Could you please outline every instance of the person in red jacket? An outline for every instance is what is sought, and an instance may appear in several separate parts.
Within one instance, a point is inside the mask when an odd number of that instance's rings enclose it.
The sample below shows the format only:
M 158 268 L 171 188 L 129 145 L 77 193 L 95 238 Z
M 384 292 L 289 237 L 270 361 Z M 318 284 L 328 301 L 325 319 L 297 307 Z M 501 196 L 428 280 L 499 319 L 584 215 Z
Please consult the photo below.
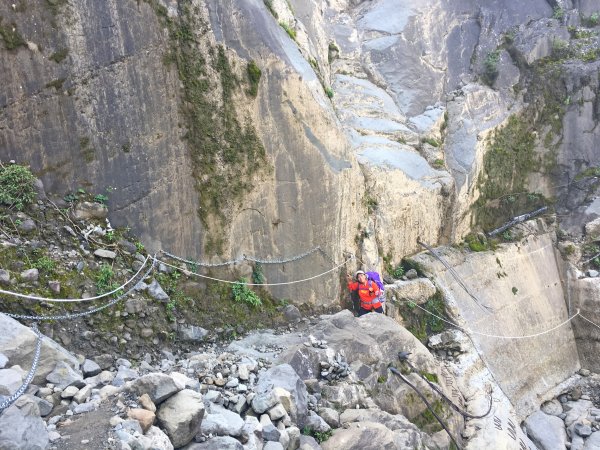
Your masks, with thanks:
M 355 275 L 355 276 L 358 281 L 353 281 L 352 277 L 348 274 L 348 289 L 351 291 L 358 291 L 358 295 L 360 302 L 358 316 L 361 316 L 370 312 L 374 311 L 379 313 L 383 313 L 383 308 L 381 303 L 378 298 L 380 290 L 376 283 L 369 279 L 363 270 L 358 270 Z

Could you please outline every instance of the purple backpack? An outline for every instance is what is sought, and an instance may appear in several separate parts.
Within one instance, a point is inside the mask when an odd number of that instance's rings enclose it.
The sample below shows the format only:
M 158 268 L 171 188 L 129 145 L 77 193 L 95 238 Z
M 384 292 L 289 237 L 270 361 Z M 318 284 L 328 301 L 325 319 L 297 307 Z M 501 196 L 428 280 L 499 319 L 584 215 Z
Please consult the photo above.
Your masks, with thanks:
M 374 271 L 369 271 L 371 272 L 366 272 L 366 277 L 367 275 L 368 279 L 376 283 L 380 290 L 379 299 L 382 303 L 385 302 L 386 297 L 385 294 L 384 289 L 385 289 L 379 273 Z

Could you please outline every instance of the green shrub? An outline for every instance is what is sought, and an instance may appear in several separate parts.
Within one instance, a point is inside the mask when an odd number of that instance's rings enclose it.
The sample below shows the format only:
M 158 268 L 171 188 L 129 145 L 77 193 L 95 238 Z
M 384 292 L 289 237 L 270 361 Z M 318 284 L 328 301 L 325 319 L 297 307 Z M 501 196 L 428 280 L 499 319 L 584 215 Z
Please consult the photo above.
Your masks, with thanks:
M 558 5 L 553 8 L 553 18 L 558 20 L 561 21 L 564 19 L 565 13 L 563 9 L 559 6 Z
M 27 205 L 33 202 L 35 198 L 35 191 L 34 186 L 35 178 L 28 168 L 18 165 L 13 164 L 0 167 L 0 203 L 12 208 L 13 207 L 18 210 L 22 210 Z
M 498 70 L 497 66 L 499 61 L 500 55 L 500 50 L 496 50 L 489 53 L 486 57 L 484 61 L 484 67 L 483 80 L 487 85 L 492 86 L 497 78 L 498 76 Z
M 25 46 L 26 42 L 18 32 L 15 24 L 13 23 L 6 26 L 2 26 L 2 19 L 0 15 L 0 37 L 4 42 L 5 46 L 7 50 L 13 50 L 21 46 Z
M 326 94 L 329 99 L 333 98 L 334 94 L 333 88 L 327 87 L 325 88 L 324 89 Z
M 600 24 L 600 15 L 597 11 L 588 17 L 584 17 L 581 19 L 582 25 L 589 27 L 594 27 Z
M 252 280 L 254 284 L 264 284 L 266 280 L 264 275 L 263 270 L 262 264 L 261 264 L 257 262 L 254 266 L 252 274 Z
M 39 270 L 44 271 L 49 273 L 53 272 L 56 266 L 56 262 L 46 256 L 42 256 L 42 257 L 38 259 L 35 263 L 32 264 L 33 267 L 38 269 Z
M 486 244 L 481 242 L 476 234 L 468 234 L 470 235 L 466 236 L 465 241 L 470 249 L 475 252 L 479 252 L 488 250 Z
M 261 70 L 253 60 L 248 63 L 247 68 L 247 72 L 250 83 L 250 87 L 248 93 L 253 97 L 257 97 L 259 83 L 261 76 Z
M 325 441 L 331 437 L 333 433 L 333 430 L 331 429 L 328 431 L 324 432 L 320 432 L 313 429 L 308 426 L 306 426 L 300 431 L 304 435 L 312 436 L 319 444 Z
M 63 61 L 67 56 L 69 52 L 68 48 L 64 48 L 53 53 L 49 58 L 51 60 L 57 63 L 59 63 Z
M 247 285 L 247 279 L 242 277 L 237 283 L 232 285 L 232 292 L 234 301 L 241 303 L 245 303 L 251 306 L 256 307 L 261 306 L 262 302 L 258 295 L 250 289 Z
M 405 273 L 404 267 L 400 264 L 399 263 L 396 267 L 389 271 L 390 276 L 395 279 L 400 279 Z
M 287 23 L 283 22 L 279 22 L 279 25 L 284 29 L 291 39 L 295 41 L 296 39 L 296 34 L 297 36 L 296 30 L 290 27 Z

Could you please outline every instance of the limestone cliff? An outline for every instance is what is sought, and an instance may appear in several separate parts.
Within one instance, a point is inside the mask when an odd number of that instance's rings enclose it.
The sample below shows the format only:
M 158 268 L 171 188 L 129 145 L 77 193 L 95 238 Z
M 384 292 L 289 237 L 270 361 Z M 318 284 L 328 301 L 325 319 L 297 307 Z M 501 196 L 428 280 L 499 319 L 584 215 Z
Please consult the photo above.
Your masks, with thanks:
M 56 0 L 30 5 L 23 2 L 1 5 L 0 159 L 29 163 L 50 192 L 66 194 L 81 188 L 108 195 L 112 224 L 134 227 L 150 250 L 162 249 L 198 260 L 215 262 L 248 255 L 280 260 L 320 245 L 324 252 L 292 264 L 264 267 L 268 282 L 276 283 L 309 277 L 344 259 L 344 251 L 357 252 L 363 264 L 381 269 L 382 257 L 395 263 L 418 250 L 417 236 L 430 243 L 458 242 L 474 228 L 486 231 L 516 215 L 544 204 L 556 205 L 562 228 L 577 234 L 582 221 L 599 216 L 593 199 L 597 183 L 587 175 L 598 166 L 596 101 L 598 60 L 593 2 L 480 2 L 465 0 L 459 2 L 323 1 L 127 1 L 96 4 Z M 272 289 L 272 293 L 299 303 L 334 304 L 341 284 L 330 276 L 315 289 L 300 284 Z M 248 265 L 237 268 L 242 275 L 251 272 Z

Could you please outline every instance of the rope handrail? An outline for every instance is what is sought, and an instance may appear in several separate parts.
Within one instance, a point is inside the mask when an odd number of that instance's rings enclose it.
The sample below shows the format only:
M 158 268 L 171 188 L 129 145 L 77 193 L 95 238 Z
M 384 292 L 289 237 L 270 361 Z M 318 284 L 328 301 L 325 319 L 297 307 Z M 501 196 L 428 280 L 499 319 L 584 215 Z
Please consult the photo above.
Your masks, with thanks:
M 592 321 L 581 314 L 579 312 L 579 317 L 584 320 L 588 322 L 594 326 L 600 329 L 600 325 L 598 325 Z
M 130 289 L 109 302 L 105 304 L 87 311 L 71 314 L 47 316 L 41 316 L 25 315 L 9 313 L 4 312 L 4 314 L 15 319 L 19 319 L 39 321 L 50 320 L 58 320 L 71 319 L 79 317 L 83 317 L 100 311 L 109 307 L 115 304 L 130 294 L 137 287 L 134 284 Z M 154 270 L 155 260 L 153 263 L 143 276 L 140 279 L 144 279 Z
M 148 255 L 139 269 L 132 277 L 123 284 L 109 292 L 99 295 L 92 297 L 81 298 L 79 299 L 67 298 L 59 299 L 44 297 L 33 296 L 0 289 L 0 294 L 33 300 L 51 302 L 80 302 L 91 301 L 107 297 L 116 293 L 124 288 L 134 280 L 139 274 L 152 256 Z
M 321 273 L 308 278 L 286 282 L 274 283 L 249 283 L 237 281 L 231 281 L 205 275 L 200 274 L 193 272 L 188 271 L 179 267 L 168 263 L 163 260 L 157 259 L 157 261 L 169 267 L 173 268 L 177 270 L 185 270 L 185 272 L 197 277 L 219 282 L 230 284 L 242 284 L 250 286 L 277 286 L 293 284 L 309 281 L 315 279 L 332 272 L 347 264 L 355 256 L 351 255 L 351 256 L 341 263 L 331 269 Z
M 550 329 L 537 333 L 528 335 L 518 336 L 509 336 L 495 335 L 484 333 L 479 332 L 465 328 L 457 324 L 445 319 L 431 312 L 417 304 L 413 302 L 407 301 L 403 303 L 411 303 L 418 308 L 438 319 L 450 325 L 467 333 L 487 337 L 501 339 L 525 339 L 538 337 L 542 335 L 547 334 L 565 325 L 571 321 L 576 317 L 582 317 L 579 310 L 572 316 L 563 322 L 557 325 Z M 600 326 L 593 324 L 596 326 L 600 327 Z
M 10 396 L 1 403 L 0 404 L 0 413 L 11 405 L 25 392 L 32 380 L 37 369 L 40 357 L 42 341 L 42 335 L 35 325 L 32 328 L 34 332 L 37 336 L 37 340 L 36 347 L 31 369 L 30 370 L 22 385 L 17 389 L 14 394 Z

